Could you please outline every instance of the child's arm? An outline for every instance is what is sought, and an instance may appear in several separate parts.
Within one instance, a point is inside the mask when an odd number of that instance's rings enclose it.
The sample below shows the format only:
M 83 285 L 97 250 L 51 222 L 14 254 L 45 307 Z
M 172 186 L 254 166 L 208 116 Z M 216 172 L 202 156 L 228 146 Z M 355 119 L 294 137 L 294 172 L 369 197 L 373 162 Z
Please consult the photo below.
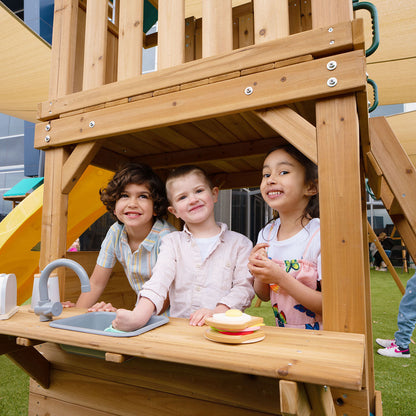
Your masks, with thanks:
M 190 325 L 195 326 L 200 326 L 204 325 L 206 317 L 207 318 L 213 316 L 214 313 L 221 313 L 225 312 L 230 309 L 229 307 L 223 304 L 218 304 L 215 309 L 211 310 L 212 309 L 202 308 L 194 312 L 190 317 Z
M 304 306 L 309 309 L 318 314 L 322 314 L 322 296 L 321 292 L 312 289 L 295 279 L 288 273 L 287 273 L 275 262 L 263 255 L 252 259 L 250 265 L 250 269 L 258 284 L 277 284 L 291 296 Z
M 97 301 L 103 292 L 109 280 L 110 276 L 112 272 L 112 268 L 105 268 L 97 264 L 95 267 L 90 279 L 90 283 L 91 289 L 89 292 L 83 292 L 79 297 L 76 303 L 75 307 L 85 308 L 89 308 L 93 306 Z M 107 304 L 107 310 L 113 305 Z
M 116 317 L 112 323 L 113 328 L 123 331 L 133 331 L 138 329 L 144 326 L 149 320 L 153 314 L 155 310 L 155 305 L 148 299 L 144 297 L 141 297 L 135 308 L 131 311 L 124 309 L 118 309 L 116 313 Z

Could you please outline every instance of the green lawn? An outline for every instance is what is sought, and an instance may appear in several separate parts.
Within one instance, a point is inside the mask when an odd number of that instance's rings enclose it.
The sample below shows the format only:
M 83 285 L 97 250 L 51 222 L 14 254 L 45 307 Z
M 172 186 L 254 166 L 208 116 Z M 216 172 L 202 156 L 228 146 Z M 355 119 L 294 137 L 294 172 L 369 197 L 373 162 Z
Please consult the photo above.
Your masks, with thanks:
M 376 389 L 381 391 L 382 395 L 384 416 L 403 416 L 416 415 L 416 403 L 413 392 L 416 381 L 416 346 L 410 345 L 412 357 L 408 359 L 401 359 L 387 358 L 380 356 L 376 353 L 378 346 L 374 343 L 374 357 Z M 373 338 L 392 338 L 397 328 L 396 322 L 398 307 L 401 298 L 401 294 L 390 274 L 385 272 L 378 272 L 371 270 Z M 28 395 L 28 376 L 4 356 L 0 356 L 0 416 L 20 416 L 27 415 Z M 266 325 L 274 325 L 274 317 L 269 303 L 263 303 L 257 309 L 253 306 L 245 311 L 253 315 L 264 316 Z M 413 271 L 407 274 L 401 274 L 400 269 L 396 269 L 404 285 L 412 275 Z

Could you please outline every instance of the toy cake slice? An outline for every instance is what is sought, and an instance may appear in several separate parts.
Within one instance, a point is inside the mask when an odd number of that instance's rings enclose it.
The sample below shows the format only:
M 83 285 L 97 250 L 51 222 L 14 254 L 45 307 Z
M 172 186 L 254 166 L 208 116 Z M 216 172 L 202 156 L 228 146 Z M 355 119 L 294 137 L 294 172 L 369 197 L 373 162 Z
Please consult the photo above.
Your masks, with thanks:
M 211 318 L 207 318 L 205 322 L 211 327 L 205 333 L 206 338 L 212 341 L 235 344 L 242 343 L 249 343 L 261 341 L 265 336 L 264 332 L 260 330 L 260 326 L 263 325 L 263 317 L 253 317 L 238 310 L 231 309 L 227 311 L 228 312 L 215 314 Z

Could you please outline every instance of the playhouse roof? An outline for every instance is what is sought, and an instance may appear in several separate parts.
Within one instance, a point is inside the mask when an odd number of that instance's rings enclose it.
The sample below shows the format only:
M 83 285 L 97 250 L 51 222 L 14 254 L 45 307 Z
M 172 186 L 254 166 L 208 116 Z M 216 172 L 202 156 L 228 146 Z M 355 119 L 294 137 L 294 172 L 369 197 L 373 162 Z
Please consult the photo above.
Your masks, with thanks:
M 37 104 L 48 100 L 50 61 L 50 46 L 38 36 L 0 2 L 0 53 L 3 61 L 8 63 L 0 67 L 0 112 L 36 123 Z M 416 102 L 416 31 L 412 30 L 416 16 L 416 2 L 397 2 L 393 0 L 372 0 L 378 11 L 380 30 L 380 45 L 377 51 L 367 59 L 367 73 L 378 85 L 380 105 Z M 416 161 L 416 139 L 413 135 L 416 118 L 416 112 L 406 116 L 394 116 L 389 119 L 395 132 L 408 154 Z M 202 13 L 201 0 L 187 0 L 185 14 L 197 17 Z M 367 35 L 371 33 L 370 22 L 367 11 L 358 11 L 356 16 L 365 18 Z M 242 5 L 249 0 L 233 0 L 233 6 Z M 148 0 L 152 5 L 157 6 L 157 0 Z M 366 44 L 372 43 L 368 36 Z

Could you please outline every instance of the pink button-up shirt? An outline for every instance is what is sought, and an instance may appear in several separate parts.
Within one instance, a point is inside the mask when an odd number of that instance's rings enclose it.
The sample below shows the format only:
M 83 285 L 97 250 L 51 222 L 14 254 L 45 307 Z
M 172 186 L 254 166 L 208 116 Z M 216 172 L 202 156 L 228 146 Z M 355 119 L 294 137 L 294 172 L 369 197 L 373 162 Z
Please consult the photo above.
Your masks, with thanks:
M 250 305 L 254 296 L 253 279 L 247 267 L 249 255 L 253 246 L 250 240 L 241 234 L 228 230 L 225 224 L 219 223 L 221 230 L 217 243 L 213 246 L 205 260 L 202 260 L 199 248 L 192 235 L 185 226 L 184 230 L 180 232 L 174 232 L 165 236 L 162 242 L 157 262 L 154 267 L 151 279 L 143 285 L 140 295 L 149 299 L 155 304 L 158 314 L 169 291 L 170 300 L 170 316 L 175 317 L 189 318 L 192 313 L 201 308 L 213 309 L 220 303 L 232 308 L 243 310 Z

